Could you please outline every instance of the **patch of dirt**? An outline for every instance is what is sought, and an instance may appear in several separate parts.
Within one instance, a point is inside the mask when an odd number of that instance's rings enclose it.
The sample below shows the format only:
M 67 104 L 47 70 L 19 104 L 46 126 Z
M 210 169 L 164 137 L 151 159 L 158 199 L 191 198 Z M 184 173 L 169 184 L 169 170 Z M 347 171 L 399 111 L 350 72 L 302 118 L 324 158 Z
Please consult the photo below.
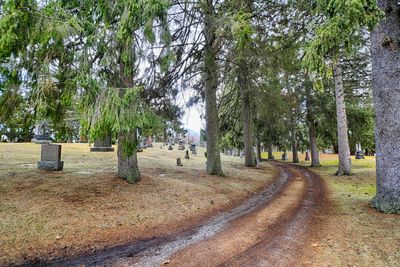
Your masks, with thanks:
M 308 241 L 308 236 L 312 231 L 316 221 L 314 216 L 318 215 L 324 202 L 324 190 L 320 177 L 306 170 L 296 167 L 278 164 L 276 163 L 279 173 L 273 183 L 263 191 L 243 203 L 236 208 L 218 215 L 203 224 L 177 234 L 168 235 L 136 242 L 125 246 L 116 247 L 86 256 L 68 260 L 46 263 L 54 266 L 61 265 L 74 265 L 83 264 L 87 266 L 157 266 L 163 263 L 173 266 L 205 266 L 231 265 L 235 266 L 259 266 L 282 264 L 289 264 L 289 259 L 293 258 L 301 250 L 303 242 Z

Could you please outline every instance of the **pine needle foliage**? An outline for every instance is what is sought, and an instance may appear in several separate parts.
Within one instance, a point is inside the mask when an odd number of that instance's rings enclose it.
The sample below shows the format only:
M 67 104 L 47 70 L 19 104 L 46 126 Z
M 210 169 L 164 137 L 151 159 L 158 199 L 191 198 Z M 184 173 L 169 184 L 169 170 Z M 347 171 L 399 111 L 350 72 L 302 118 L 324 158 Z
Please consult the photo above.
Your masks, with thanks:
M 321 74 L 325 74 L 329 73 L 327 66 L 325 63 L 327 58 L 333 61 L 338 61 L 341 51 L 348 54 L 354 52 L 357 47 L 359 47 L 361 39 L 356 35 L 361 35 L 363 29 L 371 29 L 379 22 L 383 15 L 382 11 L 379 9 L 375 0 L 317 0 L 315 7 L 315 15 L 320 16 L 322 22 L 315 27 L 315 34 L 312 40 L 307 47 L 305 56 L 303 62 L 307 69 Z
M 117 134 L 123 132 L 128 132 L 135 130 L 146 128 L 159 128 L 162 123 L 161 120 L 145 102 L 141 99 L 140 94 L 143 89 L 142 87 L 137 87 L 133 88 L 107 88 L 101 91 L 96 100 L 89 110 L 88 109 L 90 121 L 90 135 L 92 139 L 100 138 L 107 134 Z M 137 140 L 132 140 L 123 144 L 124 154 L 126 157 L 130 157 L 134 152 L 137 146 Z

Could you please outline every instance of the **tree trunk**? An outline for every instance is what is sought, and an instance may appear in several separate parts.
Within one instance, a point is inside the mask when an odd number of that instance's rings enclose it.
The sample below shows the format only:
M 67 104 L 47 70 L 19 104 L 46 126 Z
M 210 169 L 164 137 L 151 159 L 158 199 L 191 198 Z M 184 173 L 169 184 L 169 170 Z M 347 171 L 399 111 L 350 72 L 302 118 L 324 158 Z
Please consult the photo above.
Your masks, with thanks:
M 253 122 L 251 106 L 253 102 L 251 93 L 250 84 L 250 75 L 251 68 L 249 62 L 249 48 L 245 46 L 239 56 L 238 71 L 237 76 L 239 89 L 241 93 L 242 101 L 242 113 L 243 135 L 244 146 L 245 162 L 245 166 L 251 167 L 256 165 L 255 155 L 253 147 L 254 146 L 253 129 Z M 238 2 L 241 4 L 239 9 L 243 9 L 247 13 L 251 13 L 253 1 L 251 0 L 245 0 Z
M 295 128 L 293 125 L 292 134 L 292 159 L 293 163 L 297 163 L 299 162 L 298 151 L 297 145 L 298 147 L 297 140 L 297 133 Z
M 317 144 L 317 137 L 316 130 L 315 126 L 311 126 L 309 129 L 310 141 L 311 160 L 311 167 L 316 167 L 320 166 L 319 155 Z
M 238 82 L 242 90 L 242 112 L 243 134 L 244 144 L 245 162 L 245 166 L 250 167 L 255 166 L 256 164 L 254 156 L 253 145 L 253 126 L 250 106 L 251 104 L 250 93 L 244 81 Z M 247 78 L 241 77 L 243 80 Z M 238 76 L 241 76 L 240 72 Z M 242 87 L 240 85 L 242 82 Z
M 342 69 L 338 62 L 333 65 L 333 71 L 335 86 L 336 109 L 337 115 L 338 140 L 339 160 L 339 166 L 336 174 L 340 176 L 343 175 L 350 175 L 351 173 L 350 154 L 348 138 L 348 132 L 346 112 L 345 101 L 345 97 L 343 85 Z
M 272 142 L 269 142 L 268 145 L 268 159 L 270 160 L 274 160 L 273 151 L 273 147 Z
M 306 102 L 307 116 L 306 114 L 307 123 L 309 131 L 310 151 L 311 151 L 311 167 L 316 167 L 320 166 L 319 155 L 317 144 L 317 126 L 312 107 L 311 85 L 306 84 Z
M 127 132 L 122 132 L 118 134 L 118 149 L 117 153 L 118 157 L 118 177 L 125 179 L 130 183 L 134 183 L 140 181 L 140 172 L 138 167 L 137 154 L 136 147 L 133 152 L 128 150 L 132 147 L 129 143 L 132 143 L 134 139 L 136 142 L 136 134 L 134 130 Z
M 118 148 L 117 152 L 118 160 L 118 176 L 123 179 L 125 179 L 130 183 L 134 183 L 140 181 L 140 173 L 138 165 L 137 156 L 137 148 L 136 150 L 137 142 L 136 129 L 132 129 L 126 132 L 122 132 L 118 133 Z M 121 60 L 120 65 L 120 73 L 122 85 L 123 88 L 131 88 L 134 86 L 133 77 L 125 74 L 125 65 Z M 119 96 L 122 97 L 126 94 L 125 90 L 121 89 L 119 91 Z
M 256 154 L 257 162 L 262 162 L 261 149 L 261 143 L 258 135 L 258 131 L 256 131 Z
M 380 8 L 385 11 L 386 17 L 375 29 L 371 36 L 372 70 L 372 82 L 375 110 L 375 114 L 376 126 L 375 130 L 376 150 L 376 174 L 377 192 L 374 198 L 371 202 L 373 207 L 382 212 L 400 214 L 400 119 L 400 77 L 399 73 L 400 67 L 400 49 L 398 39 L 400 35 L 400 26 L 399 15 L 400 9 L 397 1 L 391 0 L 380 0 L 378 3 Z
M 219 130 L 218 115 L 216 94 L 218 81 L 217 76 L 217 64 L 216 62 L 217 50 L 215 46 L 215 42 L 216 38 L 215 33 L 216 30 L 214 9 L 212 1 L 207 1 L 204 11 L 204 33 L 205 37 L 204 66 L 205 91 L 206 113 L 206 126 L 207 148 L 207 160 L 206 169 L 208 174 L 215 175 L 224 176 L 221 165 L 219 146 Z
M 165 126 L 163 130 L 163 141 L 165 145 L 168 141 L 167 132 L 167 126 Z

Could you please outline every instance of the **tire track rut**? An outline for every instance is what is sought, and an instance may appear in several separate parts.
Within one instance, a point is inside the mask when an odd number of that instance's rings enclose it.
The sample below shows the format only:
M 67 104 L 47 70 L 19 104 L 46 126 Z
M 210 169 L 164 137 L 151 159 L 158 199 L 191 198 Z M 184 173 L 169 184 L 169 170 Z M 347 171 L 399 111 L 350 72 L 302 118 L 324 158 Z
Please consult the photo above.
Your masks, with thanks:
M 307 169 L 293 165 L 271 162 L 279 171 L 273 183 L 257 194 L 237 207 L 221 213 L 202 224 L 181 232 L 161 237 L 157 237 L 107 249 L 90 254 L 68 259 L 57 259 L 46 262 L 32 262 L 26 265 L 33 266 L 158 266 L 166 262 L 170 266 L 288 266 L 302 249 L 302 245 L 311 229 L 317 224 L 315 219 L 318 215 L 325 200 L 324 186 L 320 177 Z

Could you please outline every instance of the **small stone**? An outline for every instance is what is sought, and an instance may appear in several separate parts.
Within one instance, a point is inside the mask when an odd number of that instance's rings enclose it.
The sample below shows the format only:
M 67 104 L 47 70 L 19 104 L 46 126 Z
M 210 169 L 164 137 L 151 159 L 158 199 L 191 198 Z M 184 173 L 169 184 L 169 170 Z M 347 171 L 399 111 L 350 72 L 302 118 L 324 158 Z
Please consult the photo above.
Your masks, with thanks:
M 57 235 L 56 238 L 58 240 L 63 238 L 63 236 L 59 235 Z

